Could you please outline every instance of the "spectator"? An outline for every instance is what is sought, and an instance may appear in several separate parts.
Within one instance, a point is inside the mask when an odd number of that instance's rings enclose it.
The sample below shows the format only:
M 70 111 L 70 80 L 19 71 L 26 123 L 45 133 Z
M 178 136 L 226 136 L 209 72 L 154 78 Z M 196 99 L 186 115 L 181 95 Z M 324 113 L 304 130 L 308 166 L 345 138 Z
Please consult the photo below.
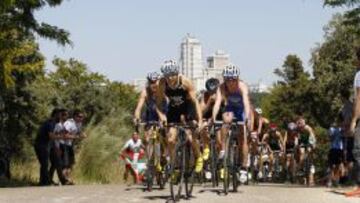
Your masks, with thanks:
M 49 148 L 49 143 L 51 135 L 52 134 L 55 127 L 57 116 L 58 118 L 59 109 L 54 109 L 51 114 L 51 117 L 42 124 L 39 130 L 35 140 L 34 146 L 37 158 L 40 164 L 40 176 L 39 185 L 43 186 L 45 185 L 49 185 L 51 184 L 49 176 L 48 168 L 49 156 L 50 155 Z
M 64 122 L 65 122 L 68 116 L 68 113 L 66 109 L 60 109 L 59 112 L 59 117 L 55 126 L 54 129 L 52 137 L 51 136 L 52 141 L 50 145 L 50 154 L 51 154 L 50 158 L 51 162 L 50 173 L 51 180 L 53 177 L 54 172 L 56 169 L 58 177 L 62 185 L 67 185 L 71 183 L 65 178 L 64 174 L 63 166 L 64 162 L 65 158 L 66 159 L 63 147 L 64 143 L 64 137 L 66 136 L 67 132 L 64 126 Z
M 66 158 L 64 162 L 64 174 L 67 179 L 72 183 L 71 176 L 72 169 L 75 162 L 74 145 L 74 140 L 82 138 L 85 138 L 86 136 L 82 130 L 82 125 L 84 117 L 84 115 L 80 110 L 76 110 L 73 112 L 73 116 L 64 123 L 64 127 L 65 129 L 68 133 L 65 138 L 64 147 L 64 151 L 66 155 Z
M 143 145 L 141 139 L 139 139 L 139 134 L 136 132 L 134 132 L 131 138 L 126 142 L 121 151 L 121 155 L 122 159 L 124 159 L 126 163 L 125 166 L 124 179 L 126 182 L 128 177 L 129 171 L 133 177 L 134 182 L 135 184 L 139 182 L 139 177 L 136 169 L 137 165 L 136 167 L 137 160 L 141 158 L 140 155 L 144 156 L 142 155 L 144 154 L 143 149 Z
M 341 114 L 339 116 L 333 125 L 329 130 L 330 142 L 330 150 L 328 156 L 328 162 L 330 170 L 330 175 L 329 179 L 328 186 L 338 186 L 340 178 L 344 176 L 343 171 L 344 173 L 343 164 L 343 151 L 344 147 L 343 140 L 343 136 L 344 132 L 342 126 L 343 120 Z
M 356 196 L 360 195 L 360 123 L 358 122 L 360 117 L 360 46 L 356 51 L 357 68 L 357 72 L 355 76 L 354 83 L 355 94 L 354 95 L 354 102 L 353 113 L 351 121 L 349 130 L 354 136 L 354 145 L 353 149 L 354 163 L 354 177 L 357 185 L 355 189 L 344 194 L 347 196 Z

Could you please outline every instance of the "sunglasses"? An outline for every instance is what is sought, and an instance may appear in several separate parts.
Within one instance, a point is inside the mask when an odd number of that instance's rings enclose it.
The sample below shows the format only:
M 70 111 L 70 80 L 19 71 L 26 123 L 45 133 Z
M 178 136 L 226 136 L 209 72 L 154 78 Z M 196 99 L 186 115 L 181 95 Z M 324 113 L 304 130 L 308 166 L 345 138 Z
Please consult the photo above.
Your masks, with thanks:
M 235 76 L 233 77 L 224 77 L 224 80 L 227 81 L 237 81 L 238 79 L 239 78 Z

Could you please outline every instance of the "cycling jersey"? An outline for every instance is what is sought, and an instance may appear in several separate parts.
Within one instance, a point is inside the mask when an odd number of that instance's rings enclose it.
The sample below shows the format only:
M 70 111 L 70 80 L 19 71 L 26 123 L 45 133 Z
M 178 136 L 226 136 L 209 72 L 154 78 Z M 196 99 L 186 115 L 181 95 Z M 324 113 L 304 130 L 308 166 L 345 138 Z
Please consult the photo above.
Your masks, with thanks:
M 208 111 L 203 112 L 203 119 L 208 119 L 212 118 L 212 115 L 213 107 L 215 103 L 211 104 L 211 107 L 206 110 Z M 222 102 L 218 113 L 216 117 L 216 120 L 222 120 L 222 114 L 224 110 L 224 103 Z M 205 105 L 206 104 L 211 101 L 209 101 L 209 100 L 211 96 L 208 92 L 204 92 L 203 97 Z
M 271 150 L 276 151 L 281 149 L 279 142 L 279 138 L 276 136 L 276 132 L 272 133 L 269 133 L 268 141 L 269 147 L 270 145 Z
M 243 98 L 241 93 L 240 90 L 237 90 L 237 91 L 233 93 L 229 93 L 226 86 L 225 84 L 225 88 L 226 94 L 227 92 L 226 99 L 225 112 L 232 112 L 237 121 L 245 121 L 245 117 L 244 108 Z
M 304 130 L 299 130 L 299 145 L 306 146 L 310 146 L 310 133 L 308 131 Z
M 296 144 L 296 140 L 298 137 L 298 136 L 297 132 L 291 131 L 287 131 L 287 139 L 285 145 L 286 143 L 286 149 L 287 153 L 293 152 L 294 149 Z
M 156 109 L 157 108 L 156 104 L 156 100 L 155 95 L 152 94 L 148 88 L 147 90 L 147 94 L 145 102 L 146 106 L 146 109 L 143 116 L 143 119 L 145 122 L 158 121 L 159 119 Z M 162 111 L 165 112 L 167 111 L 167 107 L 166 102 L 164 102 L 161 108 Z
M 181 77 L 179 83 L 175 88 L 171 88 L 166 82 L 165 86 L 165 95 L 168 97 L 169 101 L 168 111 L 166 115 L 167 115 L 167 119 L 169 123 L 179 123 L 181 120 L 181 115 L 184 115 L 186 120 L 191 120 L 195 119 L 194 113 L 195 113 L 193 105 L 191 101 L 187 98 L 188 96 L 188 91 L 184 88 L 182 84 Z

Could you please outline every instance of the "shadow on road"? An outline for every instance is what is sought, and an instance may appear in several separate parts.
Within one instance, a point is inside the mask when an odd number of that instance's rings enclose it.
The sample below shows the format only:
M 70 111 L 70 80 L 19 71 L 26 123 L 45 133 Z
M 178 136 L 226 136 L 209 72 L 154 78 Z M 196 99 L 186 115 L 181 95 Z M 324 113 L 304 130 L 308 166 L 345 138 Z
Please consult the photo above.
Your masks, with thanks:
M 225 195 L 222 189 L 218 188 L 210 188 L 208 189 L 202 189 L 197 192 L 200 193 L 207 193 L 205 192 L 215 193 L 220 196 L 221 195 L 225 196 Z M 241 191 L 235 192 L 229 191 L 229 193 L 244 193 Z
M 320 188 L 324 186 L 311 186 L 311 187 L 303 185 L 287 184 L 274 184 L 270 183 L 268 184 L 264 183 L 262 184 L 250 185 L 248 186 L 257 187 L 271 187 L 288 188 L 310 188 L 308 189 L 315 188 Z
M 132 186 L 128 187 L 124 190 L 127 191 L 139 190 L 138 191 L 148 192 L 145 187 L 139 187 L 141 186 L 137 187 L 130 187 Z M 151 189 L 154 191 L 162 191 L 165 189 L 156 188 Z

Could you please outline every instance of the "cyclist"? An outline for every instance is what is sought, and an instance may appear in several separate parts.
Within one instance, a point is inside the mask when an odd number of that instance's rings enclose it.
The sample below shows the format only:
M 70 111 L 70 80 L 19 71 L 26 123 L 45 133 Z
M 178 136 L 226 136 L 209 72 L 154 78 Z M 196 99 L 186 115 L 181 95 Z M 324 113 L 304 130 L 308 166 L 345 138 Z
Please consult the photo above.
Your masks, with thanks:
M 278 151 L 282 152 L 284 147 L 282 146 L 284 146 L 281 133 L 280 132 L 278 129 L 277 125 L 274 123 L 270 123 L 268 132 L 264 134 L 262 141 L 264 143 L 265 143 L 269 151 L 269 162 L 270 160 L 269 169 L 270 171 L 268 175 L 268 179 L 272 177 L 272 173 L 274 158 L 274 151 Z
M 138 100 L 137 106 L 135 110 L 134 117 L 134 121 L 137 126 L 138 123 L 141 119 L 146 122 L 150 122 L 159 121 L 159 118 L 157 110 L 156 101 L 156 94 L 157 94 L 160 77 L 160 76 L 161 75 L 156 72 L 150 72 L 147 76 L 147 85 L 142 91 Z M 150 136 L 153 132 L 151 126 L 147 125 L 145 126 L 144 139 L 144 144 L 146 149 L 149 141 Z M 165 112 L 166 110 L 166 102 L 164 102 L 161 107 Z M 162 168 L 160 163 L 158 163 L 156 167 L 159 172 Z M 141 112 L 145 104 L 145 111 L 143 115 L 141 115 Z M 146 153 L 151 154 L 147 148 Z
M 297 126 L 297 130 L 299 134 L 299 165 L 300 169 L 302 169 L 304 164 L 304 161 L 305 153 L 308 153 L 309 158 L 310 157 L 312 156 L 312 152 L 315 148 L 316 140 L 315 134 L 312 128 L 308 125 L 307 125 L 305 120 L 303 117 L 299 117 L 296 122 Z M 312 164 L 310 172 L 308 175 L 307 179 L 310 181 L 308 183 L 311 187 L 314 183 L 314 177 L 315 169 L 313 165 Z
M 212 117 L 212 110 L 215 103 L 216 96 L 216 92 L 220 84 L 219 80 L 215 78 L 211 78 L 206 81 L 205 86 L 206 86 L 206 90 L 202 95 L 199 102 L 203 115 L 203 119 L 206 121 L 203 124 L 203 126 L 207 126 L 208 124 L 207 120 L 208 122 Z M 209 147 L 209 141 L 210 137 L 209 136 L 209 132 L 207 127 L 204 127 L 201 132 L 201 136 L 204 147 L 203 152 L 203 157 L 204 161 L 208 160 L 210 152 Z M 217 118 L 217 120 L 222 120 L 221 115 L 221 113 L 218 113 Z
M 164 77 L 160 80 L 159 85 L 159 91 L 156 98 L 157 102 L 157 107 L 161 106 L 161 105 L 165 100 L 169 100 L 168 111 L 166 112 L 158 108 L 157 108 L 160 118 L 160 120 L 169 123 L 178 123 L 183 122 L 182 118 L 184 117 L 187 122 L 197 120 L 198 122 L 198 126 L 202 126 L 202 116 L 200 107 L 198 101 L 196 97 L 196 92 L 194 87 L 191 81 L 187 78 L 179 73 L 179 67 L 174 60 L 169 60 L 165 61 L 161 68 L 161 73 L 162 71 Z M 193 134 L 192 130 L 187 129 L 186 132 L 188 138 L 191 143 L 194 154 L 196 159 L 195 168 L 195 172 L 201 172 L 203 167 L 203 158 L 202 158 L 198 142 L 194 140 L 192 134 Z M 176 140 L 177 136 L 176 128 L 170 127 L 167 133 L 168 141 L 168 148 L 170 151 L 170 155 L 171 161 L 174 157 Z
M 220 103 L 224 102 L 225 108 L 224 106 L 223 120 L 224 124 L 221 130 L 221 142 L 219 158 L 223 158 L 225 151 L 225 137 L 229 130 L 229 124 L 234 120 L 239 121 L 243 121 L 248 124 L 247 120 L 250 116 L 250 102 L 248 92 L 248 88 L 246 84 L 239 78 L 240 74 L 239 68 L 231 64 L 226 66 L 223 72 L 223 77 L 224 81 L 217 90 L 215 103 L 213 108 L 212 119 L 214 122 L 222 104 Z M 242 132 L 237 132 L 238 134 L 239 147 L 241 158 L 240 176 L 240 180 L 246 180 L 247 178 L 248 147 L 247 136 Z M 222 174 L 222 170 L 220 174 Z
M 262 140 L 262 137 L 264 133 L 265 133 L 270 122 L 268 119 L 262 116 L 262 109 L 260 108 L 256 108 L 251 112 L 253 112 L 252 121 L 252 132 L 256 132 L 257 135 L 259 140 Z
M 295 151 L 297 148 L 299 141 L 299 135 L 296 128 L 297 128 L 296 124 L 294 122 L 290 122 L 287 127 L 287 129 L 284 136 L 285 150 L 284 148 L 285 154 L 285 159 L 284 164 L 286 170 L 291 172 L 293 177 L 295 174 L 295 160 L 293 154 L 294 156 Z
M 252 114 L 251 118 L 252 120 L 252 124 L 251 131 L 249 139 L 249 145 L 251 157 L 252 156 L 260 155 L 260 150 L 259 145 L 262 139 L 263 135 L 267 128 L 269 123 L 270 123 L 268 119 L 262 116 L 262 109 L 260 108 L 253 108 L 252 106 Z M 261 162 L 261 156 L 259 156 L 260 160 Z M 262 175 L 261 173 L 257 175 Z

